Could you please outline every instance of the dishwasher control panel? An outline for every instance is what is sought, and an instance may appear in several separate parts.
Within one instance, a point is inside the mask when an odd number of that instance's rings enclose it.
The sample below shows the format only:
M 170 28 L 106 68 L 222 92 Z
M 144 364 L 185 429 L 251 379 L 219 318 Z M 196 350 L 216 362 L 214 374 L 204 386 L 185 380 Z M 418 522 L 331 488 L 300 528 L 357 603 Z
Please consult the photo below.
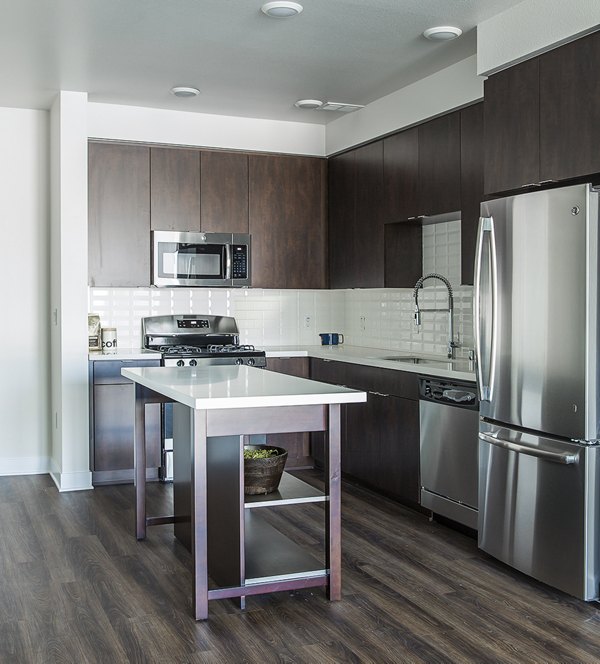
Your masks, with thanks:
M 421 400 L 446 404 L 478 411 L 479 405 L 475 383 L 462 382 L 426 377 L 419 378 L 419 396 Z

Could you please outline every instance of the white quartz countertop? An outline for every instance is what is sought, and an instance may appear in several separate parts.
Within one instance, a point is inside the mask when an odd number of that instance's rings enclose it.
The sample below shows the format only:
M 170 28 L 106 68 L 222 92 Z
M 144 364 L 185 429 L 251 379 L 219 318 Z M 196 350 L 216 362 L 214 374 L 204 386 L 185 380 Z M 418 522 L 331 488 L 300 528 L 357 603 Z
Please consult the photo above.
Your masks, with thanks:
M 226 366 L 190 367 L 149 367 L 122 369 L 121 374 L 125 377 L 150 389 L 195 409 L 208 409 L 255 408 L 279 406 L 292 406 L 365 402 L 367 393 L 342 387 L 245 366 L 230 365 Z
M 449 360 L 443 357 L 423 354 L 418 354 L 407 351 L 390 350 L 352 346 L 343 344 L 335 346 L 310 345 L 306 346 L 273 346 L 260 348 L 266 351 L 267 357 L 309 357 L 404 371 L 426 375 L 459 380 L 476 381 L 474 363 L 464 359 Z M 407 358 L 413 356 L 418 356 L 417 362 L 410 359 L 402 360 L 391 360 L 386 358 Z
M 105 354 L 100 351 L 89 352 L 88 357 L 89 361 L 111 361 L 148 360 L 160 360 L 162 356 L 160 352 L 137 348 L 138 349 L 125 349 L 117 348 L 115 352 Z

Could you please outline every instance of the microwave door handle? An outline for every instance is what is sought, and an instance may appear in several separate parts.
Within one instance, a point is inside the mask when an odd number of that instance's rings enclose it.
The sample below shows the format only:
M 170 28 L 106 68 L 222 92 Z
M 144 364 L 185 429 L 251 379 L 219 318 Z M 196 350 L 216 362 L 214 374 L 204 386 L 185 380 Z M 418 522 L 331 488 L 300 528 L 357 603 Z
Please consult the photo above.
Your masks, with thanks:
M 232 263 L 231 252 L 231 244 L 227 243 L 229 244 L 225 244 L 225 259 L 226 263 L 225 270 L 225 279 L 231 280 Z

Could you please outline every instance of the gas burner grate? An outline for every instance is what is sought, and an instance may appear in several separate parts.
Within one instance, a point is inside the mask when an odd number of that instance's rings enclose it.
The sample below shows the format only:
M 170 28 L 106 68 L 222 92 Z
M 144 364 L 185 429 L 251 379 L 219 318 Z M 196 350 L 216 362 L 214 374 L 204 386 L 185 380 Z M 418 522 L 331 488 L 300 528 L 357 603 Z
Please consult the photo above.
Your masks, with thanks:
M 226 345 L 209 345 L 206 350 L 210 353 L 224 353 L 247 352 L 255 352 L 255 347 L 252 345 L 239 345 L 230 344 Z

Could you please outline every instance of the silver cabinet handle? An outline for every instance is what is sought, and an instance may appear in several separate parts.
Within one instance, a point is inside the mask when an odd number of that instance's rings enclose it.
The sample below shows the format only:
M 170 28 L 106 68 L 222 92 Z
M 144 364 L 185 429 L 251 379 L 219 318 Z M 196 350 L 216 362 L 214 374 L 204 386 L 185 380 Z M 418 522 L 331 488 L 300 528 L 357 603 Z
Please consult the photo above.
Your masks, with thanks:
M 510 451 L 535 457 L 548 461 L 565 465 L 571 465 L 576 463 L 577 459 L 577 454 L 564 454 L 527 446 L 512 442 L 492 436 L 488 434 L 480 432 L 479 439 L 483 441 Z
M 369 390 L 368 393 L 378 396 L 384 397 L 388 397 L 391 395 L 383 393 L 377 391 L 373 391 Z

